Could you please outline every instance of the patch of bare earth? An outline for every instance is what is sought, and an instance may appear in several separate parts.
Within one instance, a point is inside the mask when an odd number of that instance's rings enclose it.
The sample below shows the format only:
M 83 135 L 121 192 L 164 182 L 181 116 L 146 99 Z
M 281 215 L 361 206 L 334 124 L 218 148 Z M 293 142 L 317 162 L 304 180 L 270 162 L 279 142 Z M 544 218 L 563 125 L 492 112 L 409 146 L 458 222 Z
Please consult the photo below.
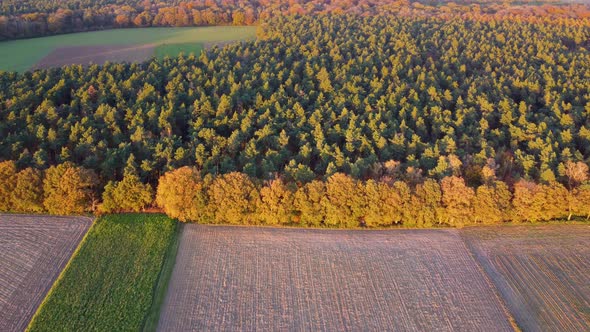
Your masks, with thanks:
M 511 331 L 512 327 L 507 312 L 492 286 L 456 231 L 451 230 L 342 231 L 189 225 L 184 226 L 175 267 L 161 313 L 158 331 L 286 331 L 392 331 Z
M 23 331 L 26 327 L 55 280 L 65 266 L 81 240 L 91 225 L 91 220 L 87 218 L 14 215 L 0 214 L 0 331 Z
M 128 62 L 142 62 L 147 60 L 154 55 L 155 44 L 145 44 L 143 45 L 106 45 L 84 46 L 61 47 L 54 50 L 34 65 L 31 69 L 43 69 L 76 64 L 84 65 L 97 64 L 101 65 L 108 61 L 117 63 Z
M 467 228 L 461 231 L 463 237 L 498 289 L 519 326 L 526 331 L 590 331 L 590 226 L 580 225 L 543 225 L 538 226 L 488 227 Z

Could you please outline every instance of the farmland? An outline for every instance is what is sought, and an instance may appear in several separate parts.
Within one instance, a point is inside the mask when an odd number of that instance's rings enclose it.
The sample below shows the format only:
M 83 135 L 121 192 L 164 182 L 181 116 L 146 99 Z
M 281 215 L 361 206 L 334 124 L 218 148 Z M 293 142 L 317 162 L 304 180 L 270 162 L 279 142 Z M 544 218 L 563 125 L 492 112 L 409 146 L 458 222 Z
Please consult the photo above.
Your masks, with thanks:
M 589 281 L 590 263 L 590 225 L 544 225 L 542 226 L 526 226 L 471 228 L 463 230 L 462 235 L 504 298 L 518 325 L 525 331 L 590 331 L 590 285 Z
M 29 327 L 30 331 L 53 331 L 60 330 L 77 331 L 100 330 L 105 331 L 116 330 L 140 330 L 149 317 L 154 300 L 163 289 L 159 282 L 163 264 L 169 252 L 170 244 L 176 235 L 176 223 L 162 215 L 123 214 L 102 217 L 93 227 L 77 253 L 38 311 Z
M 512 330 L 509 316 L 482 270 L 470 254 L 456 231 L 445 230 L 353 231 L 342 231 L 189 225 L 184 226 L 175 267 L 161 314 L 158 329 L 162 331 L 211 330 L 358 330 L 371 331 L 394 330 L 484 330 L 505 331 Z
M 87 218 L 14 215 L 8 215 L 0 214 L 0 331 L 21 331 L 26 327 L 37 308 L 68 261 L 91 224 L 91 220 Z
M 107 60 L 118 61 L 143 61 L 154 55 L 161 57 L 166 55 L 176 56 L 179 49 L 186 49 L 188 44 L 197 44 L 188 48 L 193 51 L 201 49 L 203 43 L 213 43 L 254 38 L 256 27 L 238 27 L 225 26 L 221 27 L 160 28 L 116 29 L 112 30 L 78 33 L 38 38 L 0 42 L 0 70 L 13 71 L 25 71 L 32 68 L 43 68 L 68 64 L 78 64 L 101 63 Z

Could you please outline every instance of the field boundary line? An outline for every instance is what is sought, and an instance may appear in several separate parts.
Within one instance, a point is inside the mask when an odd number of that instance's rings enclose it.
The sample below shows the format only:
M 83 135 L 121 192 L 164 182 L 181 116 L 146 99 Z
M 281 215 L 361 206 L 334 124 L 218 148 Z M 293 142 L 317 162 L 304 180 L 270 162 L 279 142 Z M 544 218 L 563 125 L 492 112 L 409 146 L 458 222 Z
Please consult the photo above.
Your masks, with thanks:
M 53 294 L 58 284 L 60 284 L 66 272 L 69 268 L 72 262 L 78 255 L 80 250 L 85 244 L 89 235 L 96 225 L 96 218 L 84 216 L 84 218 L 88 218 L 92 223 L 86 232 L 76 248 L 68 261 L 53 283 L 51 287 L 40 304 L 29 322 L 25 331 L 30 331 L 30 328 L 33 322 L 38 316 L 42 309 L 46 304 L 51 295 Z
M 519 326 L 515 318 L 512 313 L 508 308 L 507 304 L 499 290 L 497 289 L 496 284 L 492 281 L 485 268 L 477 257 L 474 249 L 466 239 L 463 235 L 462 230 L 458 229 L 456 233 L 459 238 L 463 244 L 470 257 L 474 260 L 475 264 L 482 274 L 487 284 L 491 287 L 492 291 L 495 295 L 499 302 L 502 309 L 505 313 L 510 324 L 516 332 L 521 332 L 522 330 Z
M 165 257 L 164 257 L 152 295 L 152 302 L 148 312 L 144 319 L 141 330 L 145 332 L 156 332 L 160 318 L 161 309 L 167 295 L 169 286 L 169 283 L 176 264 L 176 259 L 180 242 L 180 238 L 184 229 L 184 224 L 176 221 L 176 228 L 172 236 L 173 237 L 169 244 Z

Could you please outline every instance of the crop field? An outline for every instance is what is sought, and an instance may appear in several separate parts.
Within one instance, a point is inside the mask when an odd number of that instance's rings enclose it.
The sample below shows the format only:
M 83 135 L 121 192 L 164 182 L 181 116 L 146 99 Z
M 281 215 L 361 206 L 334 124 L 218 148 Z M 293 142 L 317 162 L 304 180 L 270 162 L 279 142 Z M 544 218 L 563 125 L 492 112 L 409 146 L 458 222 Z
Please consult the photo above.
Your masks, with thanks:
M 21 72 L 31 69 L 59 66 L 67 64 L 86 64 L 93 63 L 100 64 L 106 61 L 117 62 L 132 62 L 146 60 L 152 56 L 176 56 L 181 51 L 188 54 L 187 50 L 197 52 L 201 50 L 206 45 L 255 38 L 256 27 L 224 26 L 216 27 L 166 28 L 153 28 L 119 29 L 68 34 L 37 38 L 0 42 L 0 70 Z
M 590 225 L 544 225 L 542 226 L 524 226 L 469 228 L 462 231 L 462 235 L 504 298 L 518 325 L 525 331 L 590 331 Z
M 0 331 L 6 332 L 24 330 L 38 307 L 84 236 L 91 224 L 90 218 L 36 216 L 0 214 Z
M 153 308 L 159 293 L 164 293 L 160 283 L 161 276 L 167 274 L 162 269 L 170 250 L 170 245 L 176 236 L 176 222 L 162 215 L 124 214 L 103 217 L 95 223 L 78 251 L 35 315 L 29 327 L 29 331 L 137 331 L 142 329 L 151 320 L 150 315 L 159 308 Z
M 249 330 L 372 331 L 396 330 L 423 331 L 477 330 L 504 331 L 513 330 L 510 317 L 492 286 L 456 231 L 452 230 L 344 231 L 211 226 L 187 224 L 182 232 L 176 263 L 161 313 L 158 331 L 195 331 L 212 330 L 235 331 Z

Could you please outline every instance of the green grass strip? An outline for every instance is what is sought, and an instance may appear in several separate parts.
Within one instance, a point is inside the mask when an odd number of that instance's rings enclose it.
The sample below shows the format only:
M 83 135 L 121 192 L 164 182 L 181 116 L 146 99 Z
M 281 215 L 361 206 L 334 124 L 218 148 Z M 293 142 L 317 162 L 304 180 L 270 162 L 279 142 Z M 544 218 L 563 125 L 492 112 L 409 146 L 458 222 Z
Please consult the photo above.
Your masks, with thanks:
M 161 306 L 163 305 L 167 292 L 168 287 L 173 271 L 176 262 L 176 258 L 180 241 L 180 236 L 183 226 L 184 225 L 178 223 L 161 269 L 157 284 L 154 291 L 153 302 L 144 324 L 143 331 L 148 332 L 156 331 L 160 316 Z
M 176 222 L 163 215 L 147 214 L 123 214 L 105 216 L 96 221 L 79 248 L 41 306 L 28 327 L 28 331 L 137 331 L 142 329 L 154 301 L 155 292 L 165 260 L 175 236 L 177 227 Z

